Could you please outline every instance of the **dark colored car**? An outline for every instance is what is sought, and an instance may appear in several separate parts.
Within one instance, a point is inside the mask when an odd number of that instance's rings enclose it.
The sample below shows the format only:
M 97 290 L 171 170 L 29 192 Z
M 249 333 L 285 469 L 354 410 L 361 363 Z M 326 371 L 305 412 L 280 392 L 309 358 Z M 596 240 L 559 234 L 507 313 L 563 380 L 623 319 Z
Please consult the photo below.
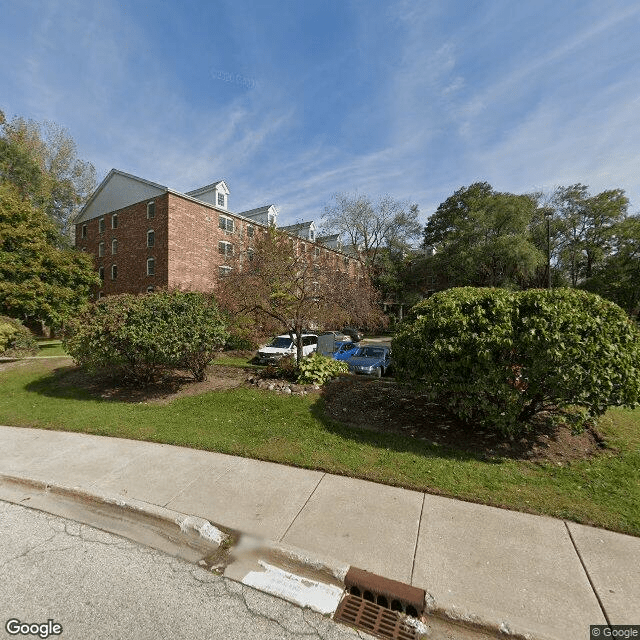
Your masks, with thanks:
M 360 342 L 363 338 L 363 334 L 355 328 L 350 327 L 346 327 L 342 329 L 342 333 L 350 337 L 354 342 Z
M 358 351 L 346 360 L 350 371 L 357 374 L 373 375 L 377 377 L 380 377 L 388 372 L 391 366 L 391 352 L 389 347 L 381 346 L 365 346 L 359 348 Z

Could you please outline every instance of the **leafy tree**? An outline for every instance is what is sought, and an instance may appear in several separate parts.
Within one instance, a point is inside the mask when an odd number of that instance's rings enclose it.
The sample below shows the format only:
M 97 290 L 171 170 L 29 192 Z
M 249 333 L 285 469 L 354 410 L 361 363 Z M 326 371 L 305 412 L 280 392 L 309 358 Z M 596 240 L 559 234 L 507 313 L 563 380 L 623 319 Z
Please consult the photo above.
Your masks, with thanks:
M 568 187 L 557 187 L 549 201 L 554 223 L 554 246 L 556 247 L 558 268 L 565 273 L 570 283 L 574 287 L 592 277 L 597 269 L 612 252 L 614 241 L 614 229 L 626 216 L 629 202 L 622 189 L 607 190 L 592 196 L 586 185 L 576 184 Z
M 464 286 L 521 286 L 530 279 L 545 259 L 543 252 L 534 244 L 531 232 L 531 227 L 537 208 L 536 199 L 529 195 L 518 195 L 496 192 L 487 182 L 479 182 L 458 190 L 438 207 L 437 211 L 429 219 L 424 229 L 423 246 L 434 251 L 426 260 L 432 271 L 438 273 L 441 287 Z
M 220 283 L 217 294 L 222 306 L 233 314 L 250 314 L 258 324 L 266 320 L 279 329 L 289 333 L 297 347 L 298 363 L 302 360 L 303 347 L 301 337 L 303 332 L 314 326 L 333 327 L 348 323 L 364 326 L 374 326 L 382 321 L 377 294 L 365 273 L 355 279 L 344 272 L 341 258 L 332 252 L 324 251 L 317 257 L 314 251 L 302 251 L 297 248 L 297 240 L 285 233 L 270 228 L 257 238 L 252 253 L 237 256 L 234 268 Z
M 501 289 L 478 289 L 467 287 L 440 292 L 415 306 L 393 342 L 394 364 L 397 378 L 414 384 L 463 420 L 507 435 L 516 434 L 530 428 L 532 417 L 543 410 L 556 411 L 573 406 L 582 407 L 584 417 L 601 416 L 609 406 L 636 406 L 640 399 L 640 331 L 616 304 L 584 291 L 568 289 L 534 290 L 511 292 Z
M 584 282 L 583 287 L 613 301 L 624 309 L 630 314 L 637 314 L 640 307 L 640 216 L 631 216 L 612 226 L 610 241 L 612 248 L 610 255 L 604 257 L 599 265 L 595 267 L 592 276 Z
M 124 294 L 109 296 L 89 307 L 70 322 L 65 330 L 65 347 L 76 362 L 92 371 L 107 369 L 120 375 L 125 382 L 147 385 L 155 381 L 170 369 L 181 368 L 188 369 L 196 380 L 204 380 L 207 366 L 217 351 L 221 350 L 228 336 L 224 320 L 213 297 L 197 292 L 163 291 L 150 294 Z
M 99 285 L 99 280 L 94 270 L 92 257 L 70 249 L 57 248 L 59 234 L 53 223 L 43 212 L 22 196 L 18 188 L 9 182 L 0 183 L 0 312 L 12 317 L 41 320 L 50 326 L 60 326 L 65 317 L 78 311 L 87 302 L 92 285 Z
M 419 238 L 421 227 L 418 218 L 419 213 L 418 205 L 394 199 L 386 194 L 375 203 L 366 195 L 353 195 L 345 193 L 337 193 L 332 197 L 333 201 L 325 206 L 323 221 L 323 229 L 328 233 L 340 233 L 345 240 L 348 250 L 357 256 L 371 278 L 375 278 L 376 272 L 381 266 L 382 255 L 385 249 L 400 251 L 406 250 L 414 239 Z
M 24 195 L 29 195 L 34 203 L 40 206 L 56 224 L 62 233 L 62 237 L 67 238 L 74 217 L 96 187 L 96 173 L 93 165 L 78 158 L 76 144 L 67 131 L 55 123 L 47 122 L 43 124 L 15 116 L 10 122 L 0 118 L 0 180 L 14 183 Z

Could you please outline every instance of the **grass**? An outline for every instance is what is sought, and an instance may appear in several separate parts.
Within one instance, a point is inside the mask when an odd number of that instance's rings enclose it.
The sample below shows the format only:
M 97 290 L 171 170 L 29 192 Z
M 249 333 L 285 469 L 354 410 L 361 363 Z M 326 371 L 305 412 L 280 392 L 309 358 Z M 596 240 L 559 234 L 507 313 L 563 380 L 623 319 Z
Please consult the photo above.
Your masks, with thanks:
M 0 373 L 0 424 L 57 429 L 161 442 L 267 460 L 431 492 L 477 502 L 563 518 L 640 536 L 640 410 L 610 410 L 600 428 L 612 450 L 595 459 L 562 466 L 507 460 L 488 461 L 480 457 L 395 435 L 349 429 L 323 417 L 322 400 L 319 396 L 282 396 L 254 389 L 234 389 L 181 398 L 165 405 L 128 403 L 97 399 L 79 388 L 60 386 L 60 375 L 66 368 L 53 361 L 33 361 Z
M 38 342 L 39 354 L 35 357 L 50 356 L 66 356 L 68 355 L 62 346 L 62 341 L 57 339 L 39 339 Z

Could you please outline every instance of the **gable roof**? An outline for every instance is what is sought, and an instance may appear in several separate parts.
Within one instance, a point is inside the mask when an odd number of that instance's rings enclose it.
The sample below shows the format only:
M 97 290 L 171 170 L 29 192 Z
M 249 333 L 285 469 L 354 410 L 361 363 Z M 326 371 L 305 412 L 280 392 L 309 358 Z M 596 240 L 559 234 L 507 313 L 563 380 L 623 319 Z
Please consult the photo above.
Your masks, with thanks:
M 249 210 L 238 213 L 238 215 L 245 217 L 251 218 L 251 217 L 267 213 L 272 207 L 277 214 L 277 210 L 275 205 L 271 204 Z
M 220 180 L 205 186 L 196 189 L 191 191 L 185 192 L 185 196 L 186 195 L 197 198 L 197 196 L 212 191 L 217 188 L 221 185 L 224 192 L 228 195 L 230 192 L 228 186 L 224 180 Z
M 111 170 L 97 188 L 75 218 L 74 224 L 100 216 L 146 199 L 155 197 L 169 191 L 168 187 L 150 181 L 116 169 Z
M 314 221 L 306 221 L 308 222 L 303 222 L 291 225 L 280 227 L 280 229 L 286 231 L 291 232 L 309 229 L 312 227 L 315 227 Z

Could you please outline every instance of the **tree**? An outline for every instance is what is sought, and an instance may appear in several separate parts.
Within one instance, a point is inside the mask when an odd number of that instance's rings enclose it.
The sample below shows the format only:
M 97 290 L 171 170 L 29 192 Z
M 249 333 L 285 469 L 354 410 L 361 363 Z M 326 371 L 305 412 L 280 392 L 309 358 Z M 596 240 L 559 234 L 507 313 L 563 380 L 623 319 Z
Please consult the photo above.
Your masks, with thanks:
M 440 286 L 446 288 L 454 286 L 522 286 L 545 261 L 544 253 L 532 242 L 531 227 L 537 208 L 536 198 L 532 196 L 497 192 L 487 182 L 479 182 L 460 189 L 442 203 L 428 221 L 424 229 L 423 246 L 433 251 L 425 260 L 430 263 L 430 270 L 439 274 Z
M 612 226 L 610 241 L 612 248 L 610 255 L 604 257 L 600 264 L 596 266 L 592 275 L 581 285 L 587 290 L 592 291 L 614 302 L 623 308 L 628 314 L 637 314 L 640 307 L 640 215 L 631 216 Z
M 59 326 L 67 315 L 74 313 L 86 303 L 92 286 L 100 283 L 95 272 L 92 259 L 89 255 L 72 250 L 57 248 L 59 233 L 50 219 L 28 199 L 22 196 L 18 188 L 10 183 L 0 183 L 0 312 L 12 317 L 41 320 L 50 326 Z
M 386 194 L 375 203 L 366 195 L 352 195 L 345 193 L 338 193 L 333 196 L 333 202 L 325 206 L 323 221 L 323 229 L 328 233 L 339 233 L 346 239 L 347 249 L 357 257 L 371 278 L 375 278 L 376 270 L 380 268 L 381 254 L 385 248 L 401 252 L 410 246 L 411 241 L 419 237 L 421 229 L 418 219 L 418 205 L 396 200 Z
M 0 139 L 0 180 L 11 182 L 20 188 L 23 194 L 29 194 L 35 204 L 41 206 L 48 216 L 56 223 L 64 238 L 68 237 L 73 218 L 95 189 L 96 183 L 96 173 L 93 165 L 78 158 L 76 144 L 67 131 L 55 123 L 47 122 L 43 124 L 17 117 L 8 122 L 3 116 L 0 120 L 2 131 Z
M 237 256 L 232 270 L 222 281 L 216 294 L 222 306 L 234 314 L 249 314 L 259 322 L 266 318 L 281 330 L 288 332 L 297 347 L 298 363 L 302 360 L 302 333 L 314 326 L 331 327 L 349 323 L 372 326 L 382 321 L 376 293 L 366 274 L 354 277 L 344 272 L 341 258 L 332 252 L 322 251 L 318 257 L 314 251 L 298 249 L 296 239 L 285 233 L 270 228 L 257 238 L 252 252 Z
M 573 288 L 592 277 L 600 264 L 602 264 L 613 249 L 614 227 L 626 217 L 629 202 L 623 190 L 619 189 L 608 190 L 592 196 L 586 185 L 576 184 L 568 187 L 557 187 L 549 201 L 554 221 L 558 266 L 566 275 Z

